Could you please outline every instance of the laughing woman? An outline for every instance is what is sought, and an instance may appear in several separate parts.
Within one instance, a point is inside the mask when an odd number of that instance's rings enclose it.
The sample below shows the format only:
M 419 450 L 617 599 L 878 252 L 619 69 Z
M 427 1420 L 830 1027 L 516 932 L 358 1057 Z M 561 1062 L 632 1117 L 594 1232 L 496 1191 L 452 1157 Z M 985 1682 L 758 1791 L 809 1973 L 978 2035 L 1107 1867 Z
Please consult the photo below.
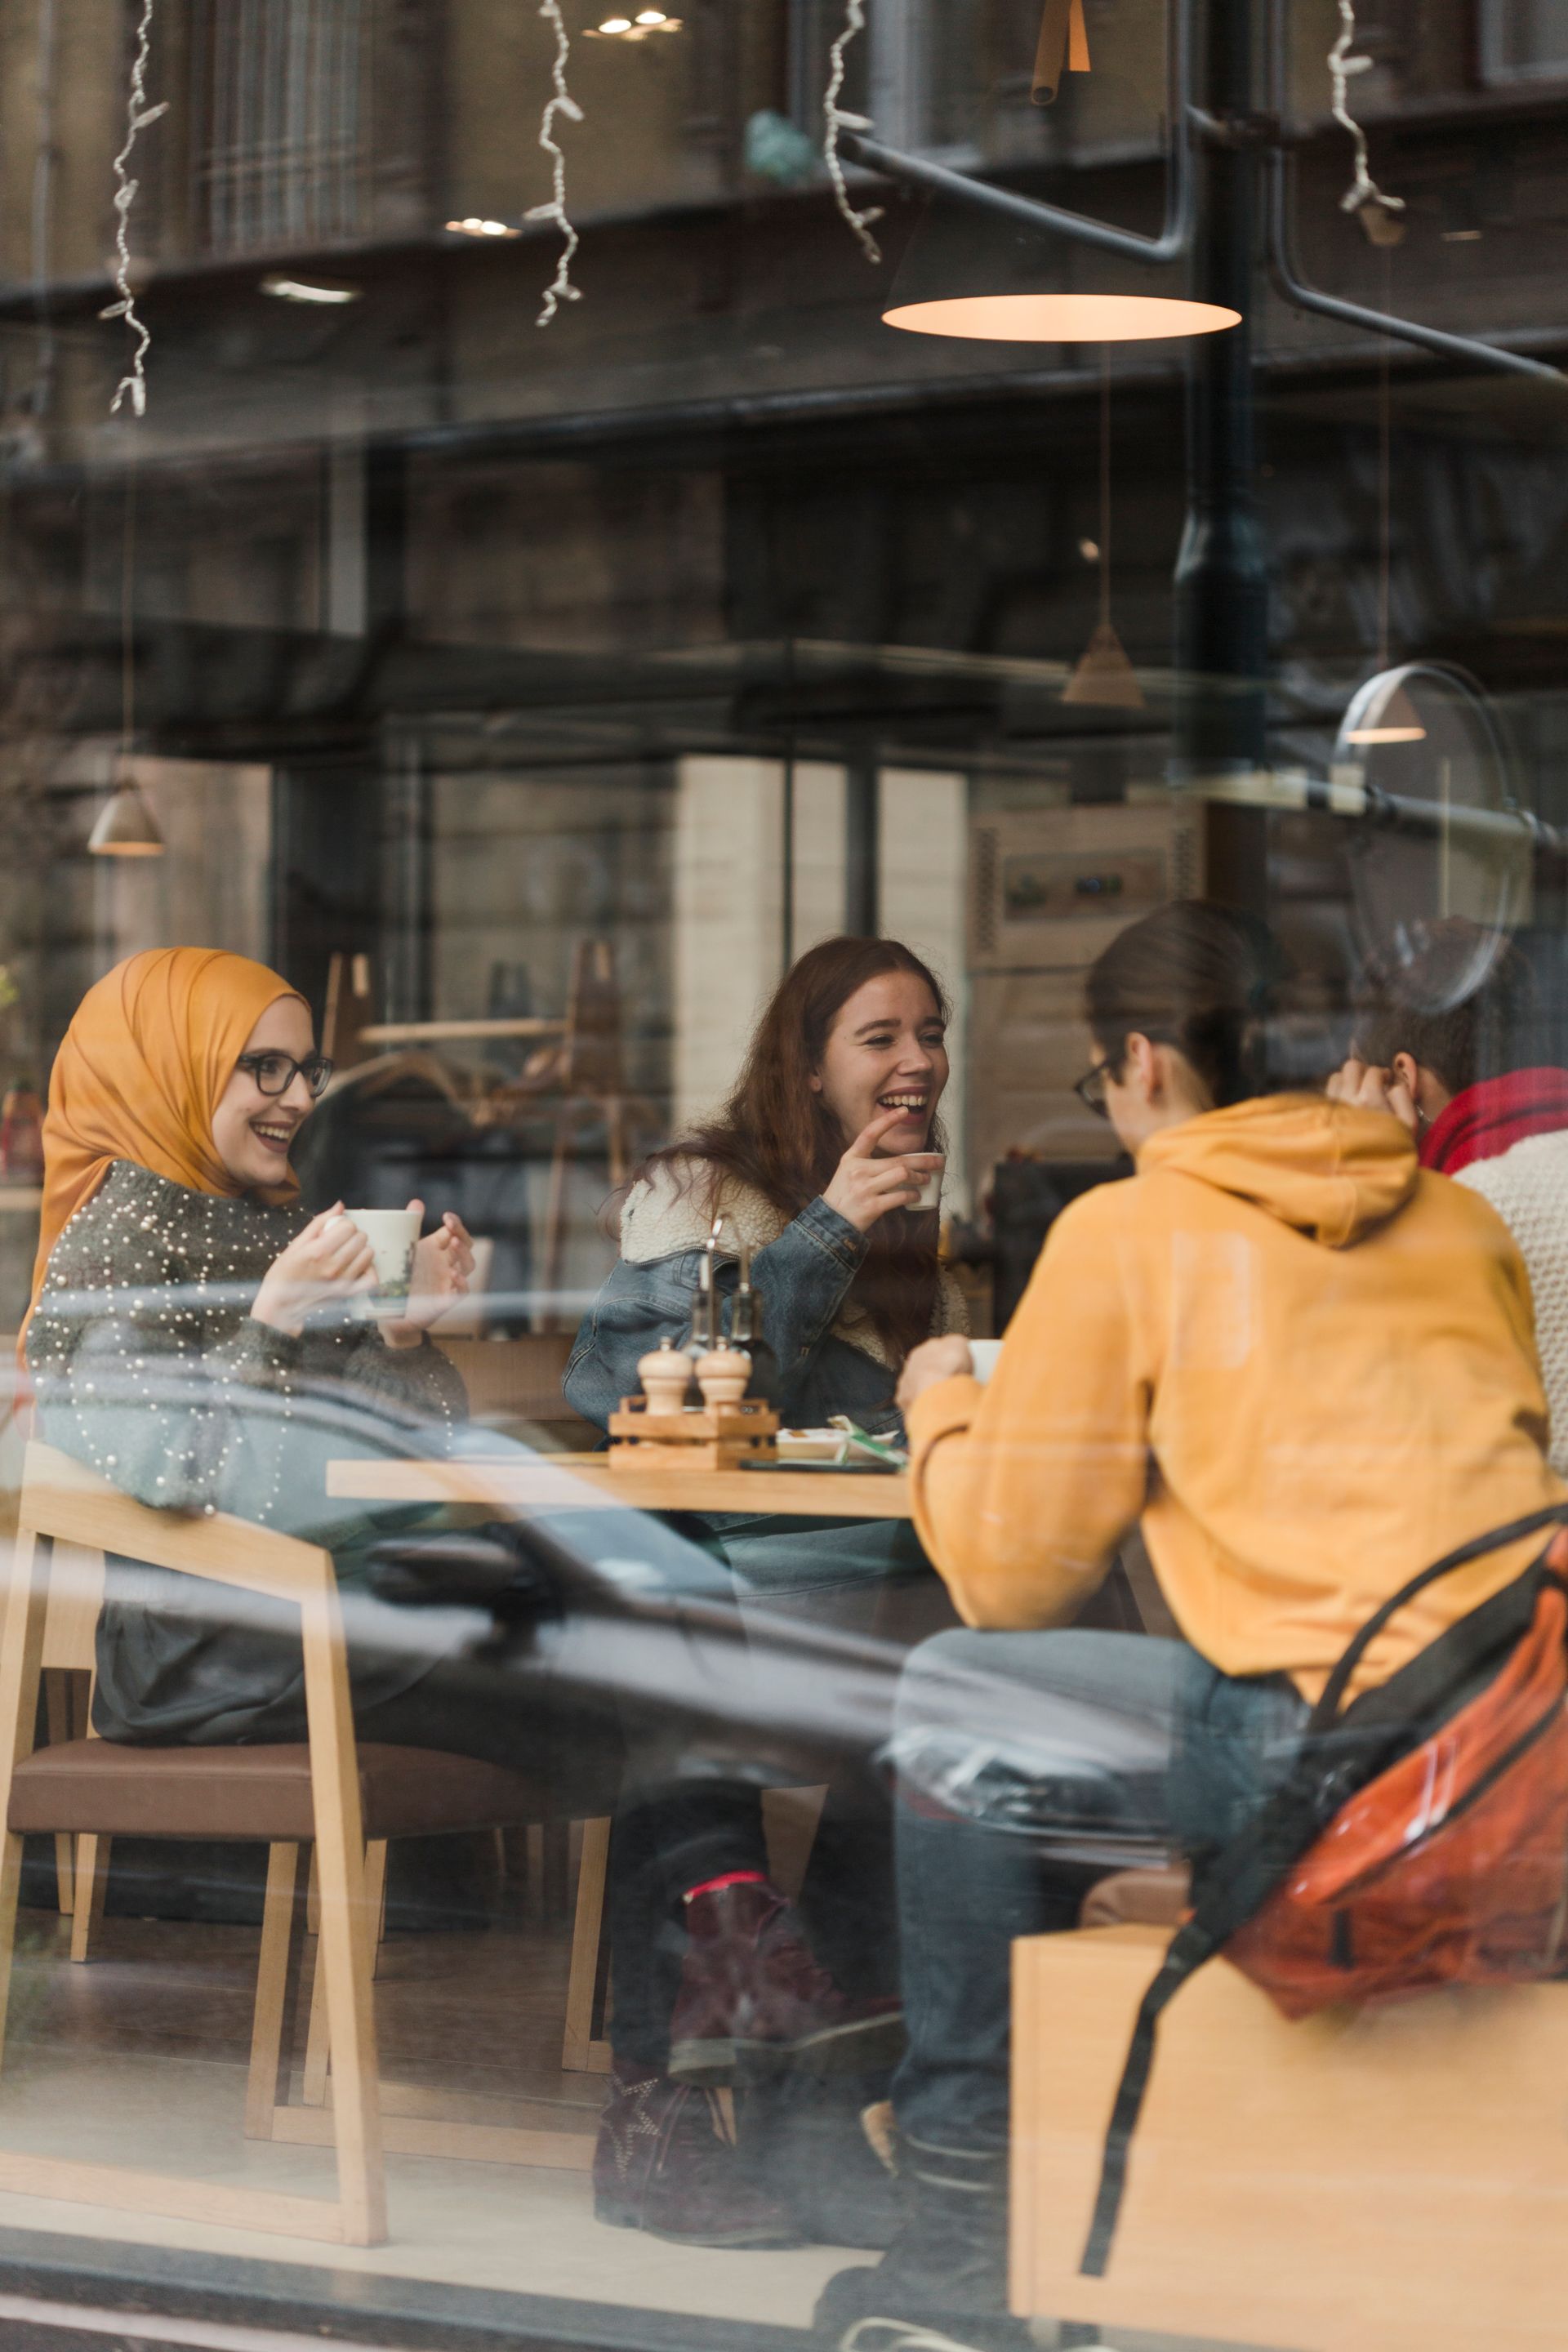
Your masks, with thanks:
M 363 1590 L 364 1551 L 388 1524 L 326 1501 L 328 1457 L 384 1452 L 404 1433 L 448 1429 L 466 1411 L 461 1381 L 426 1328 L 466 1287 L 471 1247 L 457 1218 L 420 1244 L 402 1321 L 357 1320 L 357 1295 L 374 1282 L 370 1249 L 357 1230 L 330 1211 L 311 1220 L 295 1204 L 289 1151 L 331 1067 L 315 1053 L 309 1007 L 279 975 L 238 955 L 185 948 L 140 953 L 111 971 L 83 999 L 57 1057 L 49 1090 L 43 1228 L 25 1352 L 37 1394 L 40 1434 L 145 1504 L 187 1512 L 224 1511 L 315 1539 L 331 1549 L 344 1601 L 356 1724 L 369 1737 L 465 1751 L 477 1734 L 461 1670 Z M 302 1673 L 298 1637 L 284 1611 L 276 1628 L 261 1610 L 237 1624 L 223 1589 L 133 1562 L 114 1561 L 98 1633 L 94 1727 L 114 1740 L 199 1745 L 302 1738 Z
M 943 1144 L 937 1111 L 949 1077 L 945 1003 L 936 977 L 910 950 L 890 940 L 835 938 L 798 960 L 765 1009 L 733 1093 L 717 1118 L 649 1161 L 627 1196 L 620 1223 L 621 1257 L 584 1321 L 564 1380 L 568 1401 L 599 1426 L 638 1384 L 637 1360 L 664 1339 L 687 1339 L 703 1247 L 719 1215 L 724 1219 L 717 1278 L 728 1329 L 741 1242 L 748 1244 L 785 1423 L 819 1424 L 842 1412 L 872 1431 L 902 1435 L 893 1393 L 904 1359 L 924 1339 L 966 1328 L 963 1297 L 938 1263 L 938 1213 L 917 1205 Z M 722 2081 L 766 2044 L 771 2062 L 875 2067 L 896 2037 L 890 1858 L 885 1802 L 859 1756 L 845 1759 L 828 1798 L 798 1916 L 770 1881 L 757 1785 L 717 1783 L 689 1763 L 617 1817 L 611 1879 L 615 2081 L 601 2148 L 649 2133 L 684 2080 Z M 907 1523 L 728 1514 L 700 1522 L 725 1559 L 749 1610 L 810 1618 L 905 1644 L 952 1620 L 942 1591 Z M 680 2237 L 729 2229 L 709 2173 L 689 2181 L 665 2162 L 641 2201 L 599 2196 L 600 2215 Z
M 752 1275 L 779 1370 L 779 1410 L 786 1424 L 811 1425 L 845 1412 L 871 1431 L 900 1434 L 894 1391 L 904 1358 L 925 1338 L 967 1328 L 962 1295 L 937 1263 L 938 1213 L 916 1206 L 943 1144 L 937 1111 L 948 1081 L 947 1009 L 937 978 L 910 949 L 892 940 L 842 938 L 823 941 L 795 962 L 763 1014 L 734 1091 L 718 1117 L 652 1159 L 631 1191 L 620 1217 L 621 1258 L 584 1322 L 564 1381 L 569 1402 L 600 1425 L 637 1383 L 637 1360 L 660 1339 L 687 1338 L 702 1249 L 717 1215 L 724 1218 L 720 1287 L 734 1291 L 736 1244 L 743 1239 L 756 1252 Z M 727 1540 L 725 1547 L 742 1577 L 772 1592 L 795 1579 L 771 1576 L 751 1537 L 743 1560 Z

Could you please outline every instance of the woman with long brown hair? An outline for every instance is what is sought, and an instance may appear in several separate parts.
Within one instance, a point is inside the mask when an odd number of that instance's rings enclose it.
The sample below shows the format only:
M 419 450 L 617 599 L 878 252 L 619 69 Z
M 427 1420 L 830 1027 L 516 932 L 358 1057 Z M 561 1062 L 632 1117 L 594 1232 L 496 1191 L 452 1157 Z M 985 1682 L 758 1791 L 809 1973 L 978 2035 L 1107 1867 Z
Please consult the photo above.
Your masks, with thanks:
M 944 992 L 910 949 L 889 939 L 833 938 L 808 950 L 789 971 L 763 1014 L 732 1094 L 717 1115 L 647 1161 L 628 1192 L 620 1217 L 621 1257 L 584 1322 L 564 1381 L 568 1401 L 599 1425 L 638 1384 L 637 1360 L 663 1339 L 687 1340 L 705 1243 L 722 1217 L 716 1281 L 727 1329 L 743 1242 L 774 1363 L 774 1399 L 786 1424 L 814 1425 L 844 1412 L 872 1432 L 902 1434 L 894 1392 L 904 1360 L 921 1340 L 965 1328 L 962 1297 L 938 1263 L 938 1211 L 920 1204 L 942 1162 L 938 1108 L 949 1075 Z M 802 1897 L 802 1918 L 770 1881 L 760 1794 L 769 1774 L 720 1780 L 695 1757 L 617 1819 L 611 1878 L 615 2071 L 595 2177 L 600 2218 L 708 2242 L 764 2243 L 781 2224 L 677 2118 L 694 2084 L 712 2085 L 766 2068 L 857 2073 L 887 2063 L 899 2039 L 887 1810 L 860 1758 L 847 1759 L 830 1792 Z M 698 1523 L 729 1564 L 747 1606 L 910 1643 L 952 1617 L 909 1524 L 729 1514 Z
M 848 1412 L 868 1429 L 895 1432 L 900 1424 L 892 1395 L 904 1358 L 924 1339 L 965 1327 L 962 1297 L 937 1263 L 938 1212 L 915 1205 L 943 1147 L 937 1110 L 948 1079 L 947 1005 L 938 979 L 913 951 L 896 940 L 839 937 L 817 944 L 792 966 L 763 1014 L 734 1089 L 717 1115 L 648 1160 L 629 1192 L 620 1219 L 621 1260 L 584 1321 L 564 1380 L 568 1401 L 602 1427 L 622 1396 L 637 1390 L 637 1360 L 662 1337 L 687 1337 L 700 1253 L 717 1216 L 723 1215 L 721 1287 L 733 1292 L 739 1241 L 755 1250 L 752 1278 L 763 1306 L 765 1334 L 778 1363 L 778 1404 L 786 1423 L 810 1426 L 832 1412 Z

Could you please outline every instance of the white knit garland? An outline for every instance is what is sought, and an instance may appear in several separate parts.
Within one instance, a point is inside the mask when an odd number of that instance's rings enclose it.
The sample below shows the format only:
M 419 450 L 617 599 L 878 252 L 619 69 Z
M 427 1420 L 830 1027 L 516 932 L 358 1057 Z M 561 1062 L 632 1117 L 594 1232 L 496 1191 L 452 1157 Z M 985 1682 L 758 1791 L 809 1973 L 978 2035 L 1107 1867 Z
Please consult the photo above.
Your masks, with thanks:
M 1384 193 L 1370 173 L 1368 144 L 1364 131 L 1349 110 L 1349 79 L 1370 69 L 1373 61 L 1369 56 L 1350 54 L 1357 31 L 1353 0 L 1337 0 L 1342 30 L 1327 59 L 1332 88 L 1331 111 L 1334 119 L 1352 137 L 1355 149 L 1353 183 L 1341 201 L 1341 209 L 1354 213 L 1369 203 L 1392 213 L 1405 210 L 1405 200 Z
M 539 13 L 555 30 L 556 47 L 552 68 L 552 93 L 542 110 L 539 143 L 552 158 L 552 196 L 550 202 L 530 208 L 526 219 L 553 221 L 561 230 L 564 240 L 554 278 L 543 294 L 543 305 L 535 323 L 542 328 L 552 322 L 562 301 L 578 301 L 582 291 L 571 282 L 571 263 L 581 240 L 566 212 L 565 155 L 554 136 L 554 120 L 558 113 L 577 123 L 584 120 L 582 109 L 571 96 L 565 79 L 570 53 L 570 40 L 559 0 L 542 0 Z
M 139 189 L 139 180 L 129 176 L 129 165 L 140 131 L 168 110 L 168 101 L 147 107 L 145 79 L 150 55 L 154 0 L 144 0 L 132 61 L 128 97 L 126 139 L 112 165 L 117 186 L 113 203 L 117 215 L 115 282 L 121 299 L 99 312 L 101 319 L 122 317 L 137 339 L 127 373 L 120 380 L 110 404 L 110 414 L 117 414 L 128 392 L 135 416 L 144 415 L 146 405 L 145 358 L 153 338 L 136 310 L 130 277 L 129 215 Z
M 837 102 L 846 77 L 846 49 L 866 26 L 864 0 L 846 0 L 846 22 L 830 47 L 831 73 L 824 101 L 825 133 L 824 160 L 832 184 L 837 209 L 858 240 L 869 262 L 881 262 L 881 249 L 868 225 L 882 217 L 882 207 L 856 208 L 850 199 L 837 145 L 840 129 L 868 131 L 873 127 L 868 117 L 842 110 Z

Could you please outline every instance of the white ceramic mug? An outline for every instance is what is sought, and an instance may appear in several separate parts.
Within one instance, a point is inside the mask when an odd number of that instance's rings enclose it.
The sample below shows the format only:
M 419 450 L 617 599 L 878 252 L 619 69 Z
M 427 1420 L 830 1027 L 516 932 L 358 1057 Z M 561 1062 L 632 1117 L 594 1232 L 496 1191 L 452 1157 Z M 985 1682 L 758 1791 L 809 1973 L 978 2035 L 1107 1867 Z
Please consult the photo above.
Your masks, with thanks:
M 410 1289 L 415 1249 L 420 1237 L 420 1214 L 410 1210 L 345 1210 L 342 1219 L 358 1229 L 373 1248 L 377 1288 L 365 1298 L 368 1311 L 376 1316 L 396 1318 L 405 1307 Z
M 990 1380 L 996 1364 L 1003 1343 L 1000 1339 L 973 1339 L 969 1342 L 973 1363 L 973 1376 L 983 1384 Z
M 919 1197 L 912 1206 L 916 1213 L 935 1210 L 939 1205 L 945 1168 L 945 1159 L 942 1155 L 923 1154 L 920 1155 L 903 1155 L 908 1160 L 923 1160 L 935 1163 L 923 1169 L 910 1166 L 911 1181 L 919 1181 L 921 1188 Z

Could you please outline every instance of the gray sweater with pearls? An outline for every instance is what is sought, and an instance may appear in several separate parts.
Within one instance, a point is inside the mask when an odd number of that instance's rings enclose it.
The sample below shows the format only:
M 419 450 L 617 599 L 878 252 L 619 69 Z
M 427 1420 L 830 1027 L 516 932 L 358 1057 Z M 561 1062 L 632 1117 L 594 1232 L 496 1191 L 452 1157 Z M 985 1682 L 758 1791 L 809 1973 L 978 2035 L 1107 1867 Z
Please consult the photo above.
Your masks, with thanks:
M 467 1408 L 460 1377 L 435 1345 L 391 1350 L 373 1325 L 342 1317 L 314 1318 L 297 1338 L 256 1321 L 249 1310 L 267 1268 L 308 1220 L 301 1210 L 195 1193 L 129 1162 L 115 1162 L 96 1195 L 70 1220 L 55 1245 L 27 1339 L 27 1360 L 37 1395 L 39 1434 L 143 1503 L 185 1513 L 231 1513 L 322 1544 L 332 1551 L 344 1601 L 356 1713 L 410 1687 L 434 1661 L 400 1616 L 363 1591 L 363 1550 L 400 1516 L 329 1501 L 324 1486 L 328 1460 L 437 1451 Z M 114 1559 L 98 1635 L 94 1725 L 104 1737 L 146 1742 L 212 1743 L 302 1737 L 304 1715 L 297 1619 L 289 1610 L 207 1581 Z

